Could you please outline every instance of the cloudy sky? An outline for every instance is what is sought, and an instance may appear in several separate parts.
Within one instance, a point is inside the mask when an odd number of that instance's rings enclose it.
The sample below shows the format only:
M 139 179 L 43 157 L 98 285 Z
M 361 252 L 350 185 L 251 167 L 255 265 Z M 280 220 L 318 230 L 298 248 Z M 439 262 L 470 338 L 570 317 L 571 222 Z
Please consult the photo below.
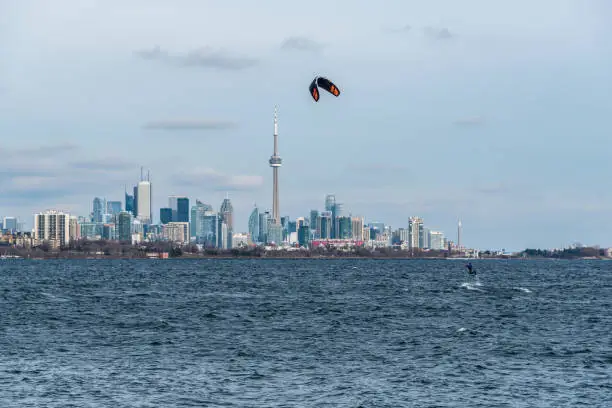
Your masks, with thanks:
M 0 0 L 0 215 L 20 216 L 31 228 L 33 212 L 51 208 L 87 215 L 95 195 L 117 200 L 140 179 L 140 165 L 151 171 L 156 216 L 170 194 L 181 194 L 218 206 L 227 193 L 233 201 L 239 230 L 245 230 L 252 204 L 271 208 L 271 170 L 266 162 L 272 152 L 273 109 L 279 107 L 280 153 L 285 163 L 280 172 L 281 212 L 293 218 L 323 206 L 326 193 L 334 193 L 349 213 L 401 227 L 412 214 L 423 217 L 428 227 L 444 231 L 455 239 L 457 219 L 462 219 L 464 244 L 484 248 L 558 247 L 577 241 L 587 244 L 612 245 L 612 189 L 608 188 L 612 149 L 611 114 L 612 76 L 612 6 L 607 0 L 439 1 L 384 0 L 384 7 L 374 7 L 372 1 L 130 0 Z M 311 100 L 307 86 L 316 73 L 330 77 L 343 90 L 339 99 L 325 93 L 318 104 Z

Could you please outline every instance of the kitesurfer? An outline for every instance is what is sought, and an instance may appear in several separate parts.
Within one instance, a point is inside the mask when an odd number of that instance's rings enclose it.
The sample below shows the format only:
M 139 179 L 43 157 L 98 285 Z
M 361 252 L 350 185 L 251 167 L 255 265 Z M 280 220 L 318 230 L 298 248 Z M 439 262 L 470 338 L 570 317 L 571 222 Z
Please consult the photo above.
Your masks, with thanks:
M 472 266 L 471 262 L 467 262 L 469 263 L 465 265 L 468 270 L 468 273 L 471 274 L 476 274 L 475 270 L 473 270 L 473 266 Z

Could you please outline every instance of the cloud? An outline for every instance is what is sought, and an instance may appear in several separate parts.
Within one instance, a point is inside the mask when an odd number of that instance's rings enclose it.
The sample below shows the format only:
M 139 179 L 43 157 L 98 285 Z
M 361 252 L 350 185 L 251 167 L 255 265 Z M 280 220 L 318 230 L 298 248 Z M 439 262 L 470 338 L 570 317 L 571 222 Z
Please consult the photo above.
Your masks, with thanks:
M 18 158 L 14 156 L 10 160 L 0 161 L 0 181 L 3 193 L 0 197 L 0 201 L 12 205 L 37 201 L 77 196 L 85 194 L 93 194 L 105 189 L 117 188 L 124 184 L 125 174 L 133 165 L 119 158 L 112 157 L 91 159 L 83 159 L 75 161 L 54 160 L 26 160 L 32 153 L 45 152 L 44 146 L 39 149 L 20 149 L 20 153 L 29 155 L 24 158 Z
M 470 117 L 467 117 L 458 119 L 454 121 L 454 124 L 460 126 L 475 126 L 482 125 L 486 122 L 485 121 L 484 117 L 480 116 L 474 116 Z
M 69 166 L 73 168 L 78 170 L 103 171 L 119 171 L 130 170 L 136 167 L 135 166 L 134 163 L 126 161 L 120 158 L 108 157 L 106 158 L 102 158 L 86 160 L 82 160 L 69 163 Z
M 325 48 L 325 44 L 316 41 L 305 37 L 293 36 L 284 40 L 281 45 L 281 49 L 286 50 L 310 51 L 314 52 L 319 51 Z
M 3 192 L 0 201 L 13 205 L 24 203 L 31 204 L 35 201 L 51 200 L 90 194 L 95 194 L 105 189 L 121 186 L 124 178 L 117 173 L 105 172 L 103 178 L 99 175 L 85 174 L 81 171 L 70 170 L 69 168 L 60 168 L 55 171 L 49 171 L 38 174 L 12 174 L 3 181 Z
M 229 175 L 222 173 L 210 168 L 195 168 L 190 170 L 177 173 L 173 177 L 173 183 L 179 184 L 185 186 L 209 187 L 214 190 L 221 191 L 231 191 L 252 190 L 257 189 L 262 186 L 264 181 L 263 177 L 254 175 Z
M 135 54 L 141 58 L 147 60 L 159 60 L 187 67 L 193 67 L 214 68 L 224 70 L 240 70 L 250 68 L 258 64 L 258 59 L 247 57 L 233 56 L 222 50 L 215 50 L 211 47 L 203 47 L 193 50 L 181 55 L 172 55 L 158 46 L 151 49 L 136 51 Z
M 451 33 L 448 28 L 436 28 L 428 26 L 423 29 L 425 35 L 431 38 L 438 40 L 442 40 L 449 39 L 455 36 Z
M 30 147 L 14 149 L 4 149 L 0 148 L 0 153 L 4 158 L 15 159 L 21 158 L 26 159 L 34 157 L 38 158 L 42 157 L 55 156 L 81 149 L 79 148 L 81 147 L 73 143 L 63 142 L 62 143 Z
M 152 121 L 147 123 L 143 126 L 145 129 L 156 130 L 221 130 L 235 127 L 237 123 L 230 121 L 210 119 L 212 120 L 182 119 L 176 119 L 174 120 L 168 120 Z

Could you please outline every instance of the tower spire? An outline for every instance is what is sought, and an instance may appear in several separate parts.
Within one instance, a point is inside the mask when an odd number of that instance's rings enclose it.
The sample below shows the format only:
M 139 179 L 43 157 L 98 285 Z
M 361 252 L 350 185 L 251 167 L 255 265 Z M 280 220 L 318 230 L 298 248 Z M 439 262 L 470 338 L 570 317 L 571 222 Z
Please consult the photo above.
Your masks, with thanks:
M 277 136 L 278 136 L 278 108 L 279 107 L 275 106 L 274 113 L 274 135 Z M 276 148 L 275 151 L 277 154 Z
M 272 217 L 275 224 L 280 224 L 279 199 L 278 171 L 282 164 L 282 160 L 279 155 L 278 150 L 278 108 L 279 107 L 275 106 L 274 113 L 274 134 L 273 132 L 274 144 L 273 154 L 269 160 L 269 164 L 273 169 L 273 196 Z
M 457 233 L 457 246 L 460 251 L 461 249 L 461 240 L 462 224 L 461 219 L 458 220 Z

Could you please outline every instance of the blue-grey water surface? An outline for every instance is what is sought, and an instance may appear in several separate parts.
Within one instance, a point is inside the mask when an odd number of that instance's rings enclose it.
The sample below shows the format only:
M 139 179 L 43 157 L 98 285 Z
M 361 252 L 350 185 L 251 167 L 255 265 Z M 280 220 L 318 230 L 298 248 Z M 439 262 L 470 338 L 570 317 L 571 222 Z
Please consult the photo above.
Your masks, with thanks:
M 467 278 L 462 261 L 375 260 L 178 260 L 0 261 L 0 407 L 556 407 L 612 407 L 612 264 L 604 261 L 474 261 L 480 282 Z

